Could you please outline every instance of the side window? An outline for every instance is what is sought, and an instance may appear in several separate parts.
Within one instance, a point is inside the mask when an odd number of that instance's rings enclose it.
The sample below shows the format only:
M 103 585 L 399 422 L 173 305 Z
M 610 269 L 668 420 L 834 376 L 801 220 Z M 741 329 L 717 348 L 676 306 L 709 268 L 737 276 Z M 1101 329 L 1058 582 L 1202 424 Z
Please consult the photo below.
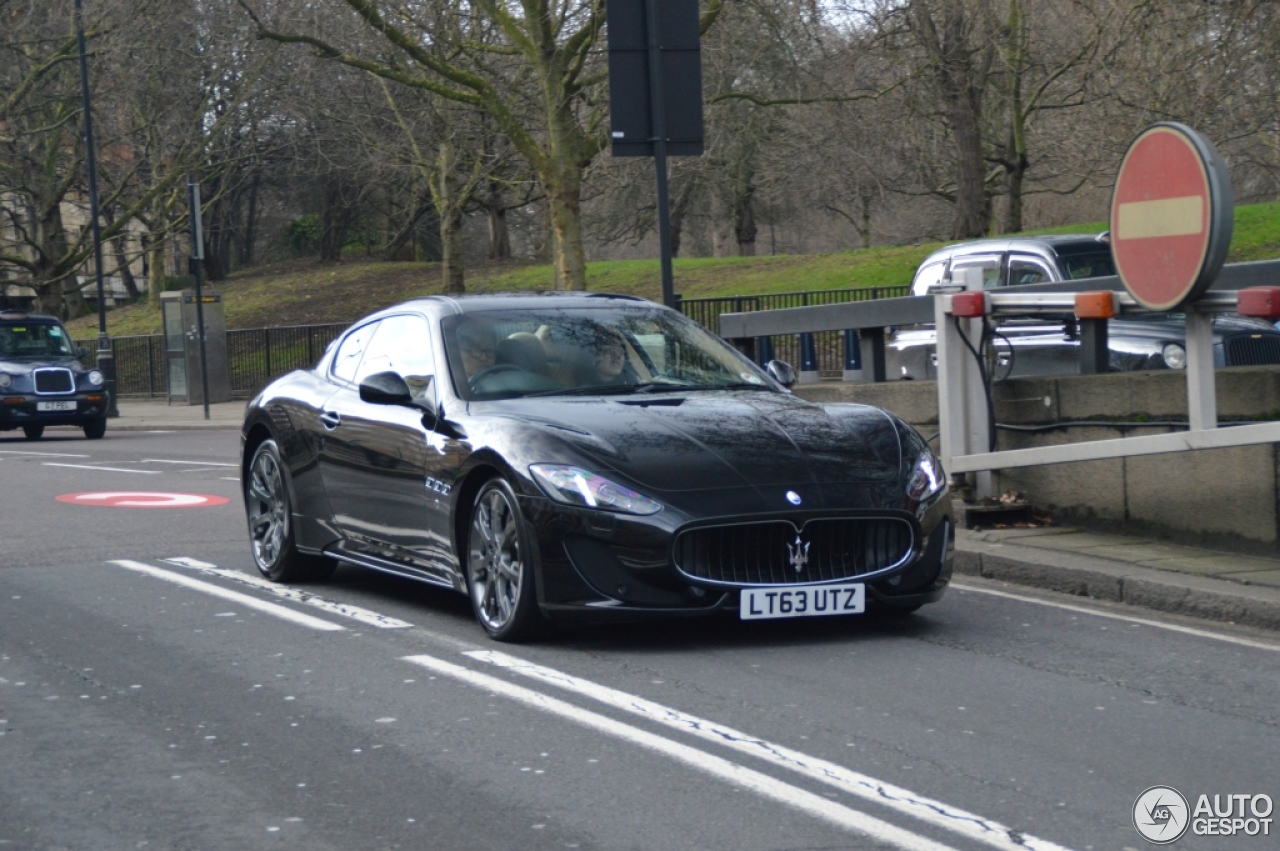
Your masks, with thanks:
M 402 377 L 417 376 L 424 377 L 433 374 L 434 368 L 428 323 L 423 317 L 415 315 L 400 315 L 383 319 L 367 349 L 356 374 L 357 382 L 378 372 L 391 371 L 399 373 Z
M 965 281 L 966 270 L 977 267 L 981 268 L 983 276 L 983 289 L 993 289 L 999 284 L 1001 255 L 975 255 L 955 258 L 952 263 L 951 278 L 953 284 L 963 285 Z
M 351 332 L 341 341 L 333 359 L 330 371 L 333 377 L 341 380 L 354 382 L 362 358 L 370 340 L 379 324 L 375 322 L 360 327 Z
M 911 290 L 912 295 L 920 296 L 929 294 L 929 288 L 939 285 L 942 281 L 942 277 L 945 267 L 945 262 L 939 261 L 922 267 L 918 270 L 912 283 Z
M 1010 259 L 1008 284 L 1012 286 L 1048 282 L 1053 280 L 1050 270 L 1040 262 L 1030 257 L 1015 257 Z

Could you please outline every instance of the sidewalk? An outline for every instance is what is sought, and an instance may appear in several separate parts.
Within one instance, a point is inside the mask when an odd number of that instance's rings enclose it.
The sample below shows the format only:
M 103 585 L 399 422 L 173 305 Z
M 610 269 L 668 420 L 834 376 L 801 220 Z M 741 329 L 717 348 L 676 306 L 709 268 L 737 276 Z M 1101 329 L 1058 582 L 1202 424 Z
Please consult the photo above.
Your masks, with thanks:
M 1104 534 L 1071 527 L 1045 527 L 1033 529 L 961 530 L 957 536 L 955 574 L 972 575 L 1074 595 L 1130 604 L 1136 607 L 1280 631 L 1280 558 L 1254 556 L 1175 545 L 1141 537 Z
M 1280 631 L 1280 557 L 1257 557 L 1169 544 L 1141 537 L 1104 534 L 1066 526 L 984 531 L 962 530 L 958 532 L 955 565 L 956 575 L 972 575 L 1079 596 L 1125 603 L 1136 607 Z M 159 431 L 189 429 L 239 429 L 243 420 L 245 401 L 210 404 L 210 418 L 205 421 L 203 406 L 169 405 L 162 400 L 120 400 L 120 417 L 108 421 L 108 436 L 111 431 Z
M 209 420 L 204 420 L 204 405 L 169 405 L 164 400 L 123 398 L 118 401 L 119 417 L 108 420 L 108 434 L 113 431 L 153 431 L 215 428 L 239 430 L 243 422 L 246 404 L 245 400 L 209 404 Z

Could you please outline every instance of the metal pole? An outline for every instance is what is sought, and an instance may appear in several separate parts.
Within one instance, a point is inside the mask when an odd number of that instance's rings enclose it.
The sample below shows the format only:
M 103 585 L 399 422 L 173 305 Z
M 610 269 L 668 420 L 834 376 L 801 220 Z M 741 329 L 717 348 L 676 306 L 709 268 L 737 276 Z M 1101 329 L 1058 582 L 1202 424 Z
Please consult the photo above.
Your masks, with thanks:
M 663 95 L 658 9 L 659 0 L 645 0 L 649 64 L 651 121 L 653 134 L 657 195 L 658 229 L 660 248 L 661 279 L 663 305 L 675 308 L 670 228 L 666 141 L 665 136 L 665 104 Z
M 104 376 L 108 399 L 107 417 L 118 417 L 114 356 L 111 341 L 107 333 L 105 295 L 101 242 L 101 234 L 96 177 L 95 145 L 92 124 L 91 105 L 81 0 L 75 0 L 75 22 L 78 47 L 84 121 L 88 189 L 97 291 L 97 308 L 99 324 L 97 355 L 97 366 Z
M 190 261 L 191 271 L 194 276 L 197 323 L 202 391 L 203 413 L 205 421 L 210 419 L 205 326 L 203 314 L 202 279 L 201 273 L 202 261 L 204 257 L 203 246 L 202 217 L 200 185 L 193 177 L 189 177 L 189 188 L 192 246 Z

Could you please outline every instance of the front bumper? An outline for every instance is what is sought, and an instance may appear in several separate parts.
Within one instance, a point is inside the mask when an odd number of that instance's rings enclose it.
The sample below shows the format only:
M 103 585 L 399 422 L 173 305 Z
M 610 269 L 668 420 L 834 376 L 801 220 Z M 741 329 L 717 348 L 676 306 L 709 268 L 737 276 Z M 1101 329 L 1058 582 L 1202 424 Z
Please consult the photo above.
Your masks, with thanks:
M 538 577 L 538 600 L 543 613 L 554 621 L 613 621 L 660 617 L 696 617 L 722 611 L 737 611 L 740 588 L 721 582 L 701 582 L 677 570 L 672 549 L 683 518 L 641 517 L 565 508 L 542 498 L 522 498 L 522 509 L 535 530 L 542 569 Z M 949 497 L 943 497 L 918 518 L 917 541 L 910 558 L 892 569 L 833 581 L 866 583 L 868 610 L 909 609 L 941 599 L 951 578 L 955 534 Z M 833 584 L 826 582 L 769 585 L 784 590 L 791 587 Z
M 56 395 L 0 394 L 0 430 L 10 430 L 29 425 L 56 426 L 64 425 L 77 426 L 106 417 L 109 399 L 105 391 Z M 54 411 L 47 408 L 59 408 Z

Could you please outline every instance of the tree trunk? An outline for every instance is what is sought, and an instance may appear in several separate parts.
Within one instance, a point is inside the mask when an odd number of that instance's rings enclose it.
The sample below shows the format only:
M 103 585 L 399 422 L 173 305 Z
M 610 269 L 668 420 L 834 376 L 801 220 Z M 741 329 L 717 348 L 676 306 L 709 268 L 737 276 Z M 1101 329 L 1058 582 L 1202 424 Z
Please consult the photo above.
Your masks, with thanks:
M 753 185 L 747 184 L 744 190 L 734 199 L 735 213 L 735 236 L 737 243 L 739 256 L 754 256 L 756 252 L 756 242 L 758 231 L 754 213 L 753 199 L 755 190 Z
M 489 242 L 488 260 L 509 260 L 511 256 L 510 236 L 506 216 L 507 211 L 500 186 L 491 180 L 485 204 L 488 220 Z
M 581 170 L 575 166 L 560 169 L 546 188 L 550 212 L 556 290 L 586 291 L 585 254 L 581 225 Z
M 448 293 L 465 293 L 465 271 L 461 233 L 463 221 L 462 210 L 464 199 L 460 198 L 455 171 L 456 164 L 452 142 L 447 138 L 440 142 L 437 162 L 438 190 L 433 199 L 440 218 L 442 292 Z
M 697 182 L 695 178 L 689 178 L 681 187 L 671 211 L 670 220 L 670 240 L 672 256 L 678 258 L 681 246 L 683 225 L 692 201 Z
M 167 288 L 166 250 L 165 239 L 153 237 L 148 248 L 149 264 L 148 295 L 148 302 L 152 308 L 159 310 L 161 303 L 161 295 Z

